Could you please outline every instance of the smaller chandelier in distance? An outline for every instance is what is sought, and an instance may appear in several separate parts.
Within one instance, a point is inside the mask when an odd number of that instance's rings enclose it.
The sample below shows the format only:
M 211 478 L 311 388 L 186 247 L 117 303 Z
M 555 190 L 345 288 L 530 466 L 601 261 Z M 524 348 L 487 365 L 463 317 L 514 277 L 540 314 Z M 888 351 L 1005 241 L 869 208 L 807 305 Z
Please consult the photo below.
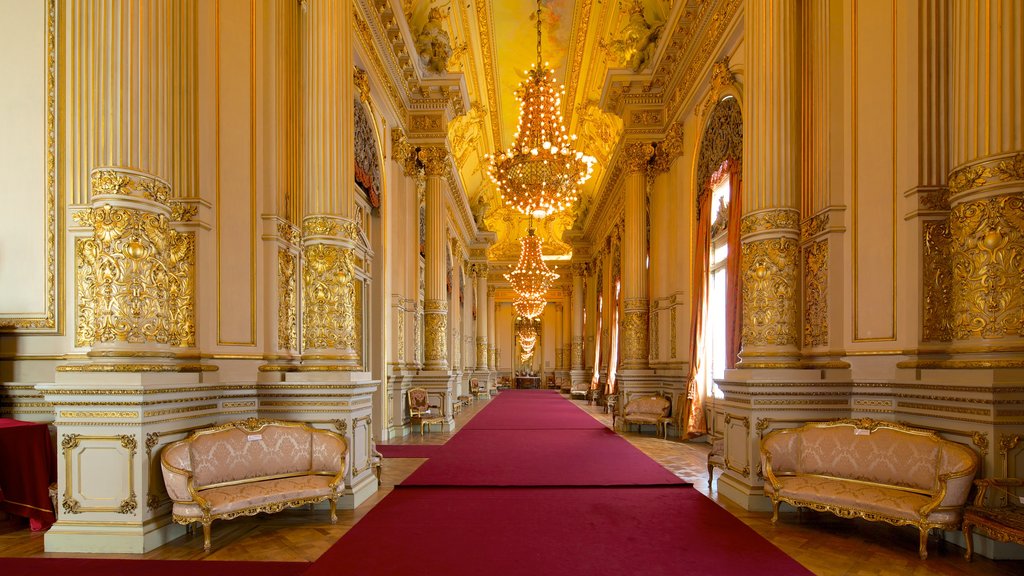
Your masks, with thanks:
M 534 230 L 530 228 L 527 236 L 521 239 L 522 248 L 519 260 L 515 269 L 505 276 L 517 294 L 517 298 L 513 304 L 515 311 L 521 316 L 532 318 L 539 316 L 546 304 L 545 293 L 559 275 L 549 270 L 542 258 L 542 239 L 534 234 Z
M 520 116 L 512 147 L 492 157 L 488 154 L 488 174 L 499 189 L 505 202 L 521 213 L 539 218 L 568 209 L 579 196 L 579 187 L 591 177 L 596 159 L 572 148 L 576 136 L 567 133 L 560 110 L 564 87 L 556 83 L 553 70 L 541 61 L 541 9 L 538 1 L 537 14 L 537 61 L 527 73 L 527 79 L 519 85 L 515 93 L 520 106 Z

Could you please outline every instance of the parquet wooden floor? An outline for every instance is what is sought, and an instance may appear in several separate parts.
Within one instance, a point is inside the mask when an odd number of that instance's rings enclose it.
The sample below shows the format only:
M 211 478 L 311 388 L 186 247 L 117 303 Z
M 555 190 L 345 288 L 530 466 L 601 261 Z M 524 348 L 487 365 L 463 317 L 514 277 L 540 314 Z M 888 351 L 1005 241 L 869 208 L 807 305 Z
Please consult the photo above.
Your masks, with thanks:
M 977 556 L 971 564 L 963 560 L 961 547 L 933 539 L 929 544 L 929 559 L 922 562 L 917 555 L 917 529 L 898 528 L 879 523 L 840 519 L 828 514 L 809 512 L 783 512 L 777 525 L 771 526 L 769 513 L 746 511 L 727 499 L 718 497 L 716 483 L 708 493 L 706 462 L 708 445 L 656 439 L 648 426 L 646 433 L 624 432 L 623 436 L 648 455 L 688 482 L 819 576 L 903 576 L 907 575 L 1008 576 L 1024 574 L 1024 561 L 993 561 Z M 331 546 L 352 526 L 425 460 L 400 458 L 384 460 L 380 490 L 357 510 L 338 510 L 338 524 L 330 524 L 327 511 L 299 509 L 214 523 L 213 551 L 203 553 L 201 533 L 184 536 L 140 557 L 150 559 L 176 559 L 313 561 Z M 43 550 L 43 534 L 30 532 L 21 522 L 10 519 L 0 523 L 0 557 L 74 556 L 69 554 L 46 554 Z M 416 433 L 388 442 L 394 444 L 442 444 L 453 434 L 434 432 L 421 436 Z M 456 416 L 456 431 L 487 403 L 479 400 Z M 574 401 L 603 423 L 610 424 L 610 417 L 596 408 Z M 89 555 L 93 557 L 141 558 L 136 555 Z

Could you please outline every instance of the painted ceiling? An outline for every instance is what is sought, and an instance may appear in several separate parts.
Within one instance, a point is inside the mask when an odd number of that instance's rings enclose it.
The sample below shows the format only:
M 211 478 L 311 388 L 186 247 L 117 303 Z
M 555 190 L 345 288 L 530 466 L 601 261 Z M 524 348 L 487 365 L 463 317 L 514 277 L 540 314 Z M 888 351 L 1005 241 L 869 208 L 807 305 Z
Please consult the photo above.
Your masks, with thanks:
M 536 0 L 445 0 L 419 1 L 403 0 L 403 9 L 413 38 L 422 33 L 432 17 L 440 21 L 450 40 L 451 52 L 446 71 L 465 74 L 471 105 L 469 111 L 449 124 L 449 141 L 473 211 L 482 215 L 485 228 L 497 233 L 497 240 L 488 253 L 491 261 L 513 261 L 519 256 L 519 238 L 526 234 L 529 219 L 502 205 L 500 194 L 487 177 L 485 156 L 505 149 L 512 143 L 520 111 L 513 92 L 537 57 L 536 20 Z M 622 120 L 597 106 L 608 69 L 627 69 L 638 64 L 635 52 L 629 49 L 640 42 L 635 30 L 656 32 L 678 0 L 541 0 L 542 60 L 554 69 L 558 81 L 566 86 L 561 112 L 570 132 L 578 135 L 577 148 L 599 160 L 593 176 L 583 188 L 580 202 L 569 211 L 533 223 L 538 233 L 545 241 L 544 254 L 565 257 L 572 253 L 570 245 L 563 240 L 564 232 L 578 225 L 607 169 L 607 162 L 622 129 Z

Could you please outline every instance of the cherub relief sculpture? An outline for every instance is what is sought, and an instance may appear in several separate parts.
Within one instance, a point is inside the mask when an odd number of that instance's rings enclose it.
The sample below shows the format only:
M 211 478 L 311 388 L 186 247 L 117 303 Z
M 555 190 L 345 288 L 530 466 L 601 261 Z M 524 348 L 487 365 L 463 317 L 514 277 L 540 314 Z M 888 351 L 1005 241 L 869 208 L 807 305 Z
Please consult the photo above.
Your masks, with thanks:
M 429 71 L 439 74 L 446 72 L 452 52 L 451 40 L 441 23 L 442 19 L 448 15 L 439 7 L 432 7 L 429 12 L 427 23 L 422 28 L 416 38 L 415 45 L 422 62 Z
M 663 28 L 663 24 L 653 26 L 647 22 L 641 0 L 634 0 L 630 13 L 629 21 L 619 34 L 608 46 L 612 52 L 618 55 L 621 63 L 627 65 L 635 72 L 640 72 L 652 60 L 659 36 Z

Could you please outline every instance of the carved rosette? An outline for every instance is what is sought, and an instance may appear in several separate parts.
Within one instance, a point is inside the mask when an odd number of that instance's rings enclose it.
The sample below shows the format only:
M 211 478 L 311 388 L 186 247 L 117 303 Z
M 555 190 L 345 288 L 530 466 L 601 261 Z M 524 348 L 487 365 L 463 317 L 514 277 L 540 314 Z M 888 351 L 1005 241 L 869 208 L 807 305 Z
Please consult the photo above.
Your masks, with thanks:
M 744 243 L 742 247 L 742 261 L 745 267 L 742 283 L 743 315 L 743 346 L 784 346 L 797 344 L 797 322 L 798 318 L 795 295 L 799 280 L 798 242 L 794 238 L 781 237 Z
M 952 336 L 954 340 L 987 340 L 1024 337 L 1024 231 L 1024 194 L 1013 194 L 958 204 L 950 212 L 950 225 L 952 274 Z
M 828 271 L 829 249 L 828 240 L 820 240 L 804 247 L 804 294 L 805 304 L 804 310 L 803 347 L 827 347 L 829 342 L 828 307 Z
M 582 335 L 579 336 L 573 336 L 571 346 L 571 370 L 584 370 L 584 343 Z
M 622 321 L 622 348 L 623 368 L 627 368 L 639 366 L 645 366 L 648 358 L 649 312 L 648 299 L 629 299 L 624 302 L 624 311 Z
M 296 287 L 297 259 L 295 254 L 288 250 L 280 249 L 278 255 L 278 348 L 283 351 L 297 349 L 297 324 Z
M 924 296 L 922 304 L 922 340 L 947 342 L 952 340 L 951 320 L 952 314 L 952 278 L 951 255 L 952 238 L 950 234 L 949 222 L 945 220 L 923 221 L 923 288 Z
M 478 371 L 488 365 L 488 340 L 486 336 L 477 336 L 475 340 L 476 350 L 476 364 Z
M 447 314 L 445 310 L 428 310 L 424 314 L 425 332 L 425 363 L 427 367 L 438 367 L 447 366 L 448 355 L 447 350 Z
M 303 343 L 306 350 L 338 350 L 337 356 L 343 360 L 356 360 L 355 341 L 358 336 L 356 328 L 354 262 L 352 250 L 341 246 L 329 244 L 309 244 L 304 247 L 303 254 L 305 264 L 303 268 Z

